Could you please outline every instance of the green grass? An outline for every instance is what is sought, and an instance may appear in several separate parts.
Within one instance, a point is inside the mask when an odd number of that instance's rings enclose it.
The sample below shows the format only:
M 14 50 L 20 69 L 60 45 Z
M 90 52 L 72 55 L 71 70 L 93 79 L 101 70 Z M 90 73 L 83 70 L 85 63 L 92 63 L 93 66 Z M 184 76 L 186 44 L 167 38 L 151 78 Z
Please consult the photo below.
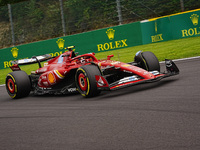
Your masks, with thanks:
M 97 53 L 96 56 L 98 58 L 106 58 L 107 54 L 108 55 L 114 54 L 114 58 L 111 59 L 115 60 L 119 60 L 123 62 L 129 62 L 133 61 L 133 57 L 134 57 L 136 52 L 141 50 L 144 51 L 149 51 L 153 52 L 158 58 L 160 62 L 161 61 L 165 60 L 165 58 L 172 59 L 187 58 L 189 57 L 200 56 L 200 37 L 194 37 L 192 38 L 188 38 L 170 41 L 164 42 L 155 43 L 151 44 L 144 45 L 132 47 L 127 48 L 118 50 L 105 52 L 101 53 Z
M 150 51 L 152 52 L 158 57 L 159 61 L 163 61 L 165 58 L 170 59 L 188 58 L 189 57 L 200 56 L 200 37 L 191 37 L 193 38 L 188 38 L 170 41 L 150 44 L 132 47 L 116 50 L 112 51 L 108 51 L 100 53 L 97 53 L 96 56 L 98 59 L 102 59 L 107 57 L 107 55 L 115 54 L 112 60 L 118 60 L 124 62 L 132 62 L 136 52 L 141 50 L 144 51 Z M 5 82 L 6 75 L 12 71 L 9 69 L 4 69 L 0 70 L 0 84 L 4 84 Z M 25 71 L 29 74 L 30 74 L 30 72 L 37 69 L 39 65 L 35 64 L 34 64 L 32 65 L 21 66 L 21 69 Z

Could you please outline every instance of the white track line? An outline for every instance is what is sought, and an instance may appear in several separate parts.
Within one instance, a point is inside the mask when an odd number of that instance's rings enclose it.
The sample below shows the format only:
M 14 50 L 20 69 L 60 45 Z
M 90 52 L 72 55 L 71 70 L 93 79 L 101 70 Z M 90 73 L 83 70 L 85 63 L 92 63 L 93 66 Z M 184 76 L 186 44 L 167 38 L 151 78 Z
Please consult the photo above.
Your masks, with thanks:
M 187 58 L 177 59 L 173 60 L 174 62 L 179 61 L 187 60 L 196 59 L 200 58 L 200 56 L 195 56 L 197 57 L 191 57 Z M 161 61 L 163 62 L 159 62 L 161 63 L 165 63 L 165 61 Z
M 196 56 L 198 57 L 192 57 L 188 58 L 178 59 L 173 60 L 174 62 L 179 61 L 187 60 L 196 59 L 200 58 L 200 56 Z M 166 62 L 164 61 L 160 62 L 161 64 Z M 1 85 L 0 86 L 0 87 L 5 86 L 5 84 Z

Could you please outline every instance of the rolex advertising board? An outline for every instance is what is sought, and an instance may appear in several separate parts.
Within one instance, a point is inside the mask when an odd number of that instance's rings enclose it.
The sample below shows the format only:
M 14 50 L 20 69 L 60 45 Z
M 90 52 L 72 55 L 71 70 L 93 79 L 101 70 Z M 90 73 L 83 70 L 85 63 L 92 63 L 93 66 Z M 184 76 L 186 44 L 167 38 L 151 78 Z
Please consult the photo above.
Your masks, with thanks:
M 199 36 L 200 34 L 200 25 L 199 23 L 200 9 L 195 10 L 168 16 L 152 19 L 148 21 L 141 21 L 141 25 L 142 37 L 143 44 L 153 43 L 158 42 L 171 40 L 189 37 Z
M 183 14 L 177 15 L 171 17 L 171 30 L 173 34 L 173 39 L 177 39 L 190 37 L 199 36 L 200 34 L 200 25 L 199 21 L 200 11 L 194 11 L 196 12 L 191 12 Z
M 156 19 L 158 20 L 147 22 L 141 22 L 142 35 L 143 43 L 144 44 L 159 42 L 170 40 L 172 39 L 172 36 L 170 30 L 170 18 L 166 17 L 167 18 Z
M 61 54 L 67 50 L 63 49 L 68 46 L 75 45 L 75 50 L 80 54 L 93 52 L 95 53 L 124 48 L 132 46 L 141 45 L 142 43 L 140 24 L 140 22 L 136 22 L 134 23 L 112 27 L 83 33 L 79 34 L 62 37 L 49 40 L 48 40 L 26 44 L 10 48 L 1 49 L 0 52 L 1 57 L 0 58 L 0 69 L 7 68 L 11 66 L 11 61 L 19 59 L 30 58 L 33 56 L 36 56 L 45 54 L 49 54 L 53 56 L 57 56 Z
M 124 48 L 132 46 L 141 45 L 142 43 L 141 30 L 140 26 L 140 22 L 135 22 L 137 23 L 134 23 L 118 26 L 112 28 L 108 28 L 94 32 L 96 37 L 95 37 L 97 45 L 95 45 L 97 51 L 95 52 L 101 52 L 111 50 L 115 50 L 120 48 Z

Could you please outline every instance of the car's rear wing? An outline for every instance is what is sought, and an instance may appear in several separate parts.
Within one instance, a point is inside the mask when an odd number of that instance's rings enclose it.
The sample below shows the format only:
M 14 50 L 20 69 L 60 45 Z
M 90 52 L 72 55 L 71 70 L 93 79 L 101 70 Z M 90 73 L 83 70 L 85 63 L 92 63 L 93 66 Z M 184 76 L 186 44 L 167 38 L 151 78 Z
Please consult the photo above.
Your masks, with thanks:
M 41 62 L 52 58 L 53 57 L 49 54 L 44 54 L 46 55 L 36 56 L 31 57 L 33 58 L 24 59 L 13 61 L 12 60 L 12 64 L 23 65 L 32 64 Z
M 54 57 L 50 56 L 52 55 L 46 54 L 45 55 L 37 56 L 33 56 L 32 58 L 24 59 L 14 61 L 10 62 L 13 64 L 10 68 L 12 69 L 10 70 L 16 71 L 21 70 L 19 66 L 17 65 L 24 65 L 38 63 L 40 69 L 41 67 L 41 62 L 44 61 L 48 60 Z

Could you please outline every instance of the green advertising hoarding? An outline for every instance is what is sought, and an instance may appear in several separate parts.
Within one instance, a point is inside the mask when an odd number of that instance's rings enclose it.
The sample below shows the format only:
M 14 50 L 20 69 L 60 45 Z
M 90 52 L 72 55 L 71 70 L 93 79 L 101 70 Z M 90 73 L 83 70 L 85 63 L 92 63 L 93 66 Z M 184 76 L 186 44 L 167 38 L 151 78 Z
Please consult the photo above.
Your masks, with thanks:
M 170 17 L 171 19 L 171 31 L 173 35 L 173 39 L 177 39 L 191 37 L 199 36 L 200 34 L 200 26 L 199 22 L 200 10 L 192 12 L 190 12 L 178 15 L 177 15 Z
M 0 59 L 0 69 L 7 68 L 12 65 L 11 62 L 13 60 L 28 58 L 35 56 L 46 54 L 50 54 L 53 56 L 57 56 L 61 54 L 67 50 L 63 48 L 68 46 L 75 45 L 75 50 L 80 54 L 94 52 L 96 53 L 101 52 L 123 48 L 132 46 L 141 45 L 142 43 L 141 30 L 140 26 L 140 22 L 136 22 L 134 23 L 112 27 L 84 33 L 68 36 L 37 42 L 28 44 L 20 45 L 15 47 L 2 49 L 0 51 L 1 56 Z
M 143 44 L 146 44 L 158 42 L 170 40 L 172 39 L 172 36 L 170 30 L 170 18 L 166 17 L 167 18 L 156 19 L 158 20 L 147 22 L 141 22 L 141 23 L 142 34 Z
M 141 25 L 142 37 L 143 44 L 146 44 L 158 42 L 171 40 L 183 38 L 198 36 L 200 35 L 200 25 L 199 23 L 200 9 L 195 10 L 168 16 L 151 19 L 152 20 L 141 21 Z

